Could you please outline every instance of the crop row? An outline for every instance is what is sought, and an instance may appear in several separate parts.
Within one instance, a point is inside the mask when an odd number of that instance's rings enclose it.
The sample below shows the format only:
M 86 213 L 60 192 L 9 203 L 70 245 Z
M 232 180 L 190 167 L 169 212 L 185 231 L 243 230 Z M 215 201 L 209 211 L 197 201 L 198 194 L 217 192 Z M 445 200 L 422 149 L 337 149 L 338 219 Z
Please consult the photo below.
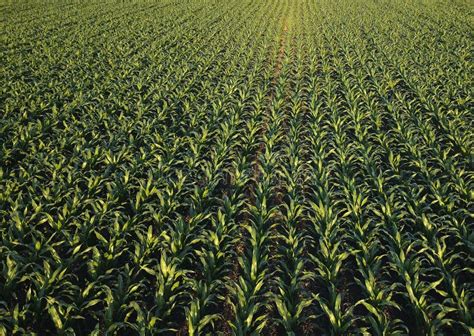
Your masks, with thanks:
M 3 115 L 0 126 L 0 334 L 215 335 L 287 334 L 292 335 L 448 335 L 472 333 L 473 201 L 472 37 L 468 2 L 345 1 L 210 1 L 140 1 L 96 1 L 0 2 L 0 11 L 7 20 L 1 31 L 0 109 Z

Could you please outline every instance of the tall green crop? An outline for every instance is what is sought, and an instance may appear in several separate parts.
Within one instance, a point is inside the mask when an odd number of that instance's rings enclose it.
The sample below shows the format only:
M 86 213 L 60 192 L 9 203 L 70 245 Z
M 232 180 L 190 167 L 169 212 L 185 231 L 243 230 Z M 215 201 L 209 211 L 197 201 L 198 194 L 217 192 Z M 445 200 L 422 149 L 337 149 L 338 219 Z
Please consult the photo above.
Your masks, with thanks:
M 343 0 L 289 1 L 139 0 L 131 2 L 103 1 L 0 1 L 0 59 L 0 313 L 0 335 L 44 334 L 81 335 L 468 335 L 474 332 L 472 291 L 474 199 L 472 85 L 472 7 L 469 1 L 351 1 Z

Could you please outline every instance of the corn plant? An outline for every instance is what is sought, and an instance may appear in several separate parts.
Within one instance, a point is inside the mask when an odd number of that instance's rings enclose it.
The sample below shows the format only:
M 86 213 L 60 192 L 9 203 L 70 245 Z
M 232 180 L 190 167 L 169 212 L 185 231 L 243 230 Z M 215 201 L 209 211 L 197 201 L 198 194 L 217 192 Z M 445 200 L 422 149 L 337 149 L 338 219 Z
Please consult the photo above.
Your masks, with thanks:
M 0 121 L 0 335 L 47 334 L 70 335 L 228 335 L 350 335 L 461 335 L 473 333 L 473 219 L 474 199 L 472 89 L 472 9 L 468 0 L 418 2 L 361 0 L 177 1 L 34 1 L 0 1 L 1 18 Z

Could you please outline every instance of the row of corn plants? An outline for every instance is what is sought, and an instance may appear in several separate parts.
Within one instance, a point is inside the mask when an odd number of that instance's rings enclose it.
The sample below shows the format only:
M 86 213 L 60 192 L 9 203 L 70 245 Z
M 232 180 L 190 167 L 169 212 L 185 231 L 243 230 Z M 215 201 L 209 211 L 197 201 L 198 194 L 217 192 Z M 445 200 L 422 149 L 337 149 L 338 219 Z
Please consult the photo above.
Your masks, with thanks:
M 218 0 L 46 1 L 23 2 L 0 1 L 0 13 L 6 22 L 0 26 L 0 84 L 0 335 L 382 335 L 469 335 L 473 333 L 473 226 L 474 200 L 472 86 L 472 10 L 469 1 L 374 1 L 320 0 L 222 1 Z

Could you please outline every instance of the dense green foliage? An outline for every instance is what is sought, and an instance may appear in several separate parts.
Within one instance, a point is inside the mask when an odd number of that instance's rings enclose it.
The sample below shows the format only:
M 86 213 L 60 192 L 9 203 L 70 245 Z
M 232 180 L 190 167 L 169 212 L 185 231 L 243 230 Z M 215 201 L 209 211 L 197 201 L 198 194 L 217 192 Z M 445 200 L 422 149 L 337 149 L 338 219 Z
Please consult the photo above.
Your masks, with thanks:
M 14 1 L 0 2 L 0 112 L 0 335 L 40 334 L 177 335 L 254 335 L 473 335 L 474 109 L 472 97 L 474 30 L 471 0 L 310 0 Z

